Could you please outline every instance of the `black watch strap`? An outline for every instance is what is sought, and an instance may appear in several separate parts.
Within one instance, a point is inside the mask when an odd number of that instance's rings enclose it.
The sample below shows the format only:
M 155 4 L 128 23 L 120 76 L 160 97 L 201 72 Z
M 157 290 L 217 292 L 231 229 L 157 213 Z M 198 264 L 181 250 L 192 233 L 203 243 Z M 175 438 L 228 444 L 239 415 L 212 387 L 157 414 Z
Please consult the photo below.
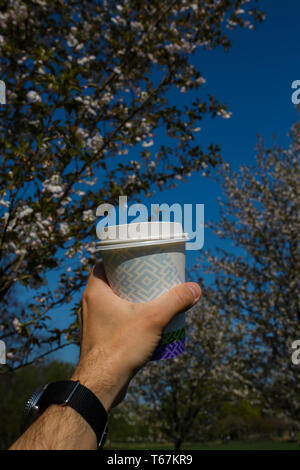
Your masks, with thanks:
M 102 448 L 106 436 L 108 416 L 107 412 L 102 404 L 96 395 L 78 381 L 73 381 L 60 381 L 51 383 L 47 385 L 42 395 L 37 404 L 39 408 L 43 411 L 52 404 L 62 405 L 66 405 L 70 406 L 84 418 L 92 428 L 96 434 L 98 446 Z

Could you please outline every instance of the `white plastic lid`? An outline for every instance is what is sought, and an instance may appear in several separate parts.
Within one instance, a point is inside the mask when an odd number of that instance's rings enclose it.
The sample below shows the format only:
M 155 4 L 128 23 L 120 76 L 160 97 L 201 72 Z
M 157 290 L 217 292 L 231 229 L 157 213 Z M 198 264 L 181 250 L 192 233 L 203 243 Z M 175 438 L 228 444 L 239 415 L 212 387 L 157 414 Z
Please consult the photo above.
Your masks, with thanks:
M 183 232 L 182 224 L 177 222 L 165 222 L 160 221 L 156 222 L 144 222 L 110 226 L 104 227 L 97 235 L 101 240 L 97 245 L 99 251 L 111 249 L 124 248 L 165 243 L 184 242 L 189 240 L 189 235 Z

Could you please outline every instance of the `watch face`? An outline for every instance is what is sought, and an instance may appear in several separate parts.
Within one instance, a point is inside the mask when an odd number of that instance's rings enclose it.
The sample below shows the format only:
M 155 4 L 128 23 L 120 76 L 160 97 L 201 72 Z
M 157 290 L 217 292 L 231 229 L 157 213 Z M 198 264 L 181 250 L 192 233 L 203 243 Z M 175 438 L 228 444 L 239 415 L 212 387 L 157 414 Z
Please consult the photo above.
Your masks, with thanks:
M 46 388 L 48 384 L 42 386 L 40 386 L 34 391 L 27 401 L 25 407 L 23 414 L 21 426 L 21 433 L 24 433 L 25 431 L 36 419 L 39 416 L 40 410 L 38 406 L 38 402 L 41 396 Z

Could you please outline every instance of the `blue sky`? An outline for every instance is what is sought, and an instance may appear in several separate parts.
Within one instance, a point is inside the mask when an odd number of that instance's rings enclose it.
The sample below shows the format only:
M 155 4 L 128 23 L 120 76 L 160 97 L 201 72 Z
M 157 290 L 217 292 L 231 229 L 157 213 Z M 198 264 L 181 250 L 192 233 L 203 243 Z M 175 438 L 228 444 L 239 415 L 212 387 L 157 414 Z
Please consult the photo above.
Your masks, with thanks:
M 197 135 L 198 143 L 204 148 L 212 142 L 220 144 L 222 157 L 235 169 L 244 164 L 253 164 L 258 133 L 263 137 L 267 146 L 271 146 L 275 135 L 280 145 L 287 146 L 289 141 L 287 134 L 298 116 L 295 105 L 291 101 L 292 90 L 291 85 L 294 80 L 300 79 L 299 61 L 300 51 L 299 31 L 300 3 L 296 0 L 260 0 L 261 9 L 266 12 L 266 19 L 255 31 L 239 29 L 231 34 L 233 44 L 227 53 L 221 49 L 211 51 L 200 51 L 195 54 L 192 60 L 207 81 L 201 88 L 201 94 L 213 94 L 222 102 L 227 104 L 232 114 L 231 119 L 205 119 L 201 125 L 202 129 Z M 151 200 L 147 199 L 145 203 L 176 203 L 205 204 L 205 221 L 218 219 L 218 205 L 217 198 L 221 196 L 221 190 L 217 183 L 193 173 L 187 183 L 182 182 L 174 189 L 157 193 Z M 71 346 L 52 356 L 58 359 L 75 362 L 78 356 L 78 349 Z M 66 307 L 56 312 L 55 317 L 60 326 L 66 325 L 70 318 Z M 204 249 L 214 249 L 220 243 L 210 232 L 206 231 Z M 187 251 L 187 270 L 196 262 L 197 251 Z M 185 99 L 184 93 L 181 99 Z

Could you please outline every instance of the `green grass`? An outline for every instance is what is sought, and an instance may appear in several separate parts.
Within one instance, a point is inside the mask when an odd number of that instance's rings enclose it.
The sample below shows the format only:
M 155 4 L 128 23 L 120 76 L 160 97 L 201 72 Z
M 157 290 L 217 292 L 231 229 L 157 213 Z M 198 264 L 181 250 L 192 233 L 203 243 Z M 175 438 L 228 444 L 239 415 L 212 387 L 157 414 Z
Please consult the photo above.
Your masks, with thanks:
M 263 441 L 234 441 L 227 444 L 206 444 L 208 445 L 200 444 L 192 444 L 187 446 L 185 450 L 191 450 L 195 449 L 204 450 L 300 450 L 300 447 L 298 443 L 294 442 L 273 441 L 271 440 L 267 441 L 261 440 Z M 185 448 L 183 445 L 183 451 Z
M 206 444 L 198 443 L 184 443 L 181 450 L 300 450 L 300 446 L 297 442 L 293 442 L 269 440 L 262 440 L 260 441 L 233 441 L 226 444 L 218 443 L 210 443 Z M 108 450 L 173 450 L 172 444 L 146 443 L 111 443 L 110 445 L 106 444 L 104 448 Z

